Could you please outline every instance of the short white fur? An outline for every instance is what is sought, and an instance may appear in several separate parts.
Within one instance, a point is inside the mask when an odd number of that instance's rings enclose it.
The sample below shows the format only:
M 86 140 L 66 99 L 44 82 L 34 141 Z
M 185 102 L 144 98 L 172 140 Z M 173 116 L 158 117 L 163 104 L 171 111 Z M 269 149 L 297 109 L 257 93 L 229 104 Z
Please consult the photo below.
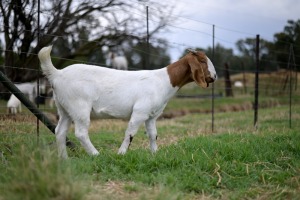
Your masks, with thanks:
M 60 118 L 57 126 L 55 130 L 58 148 L 58 152 L 61 157 L 67 158 L 66 144 L 66 137 L 69 127 L 73 120 L 75 127 L 75 134 L 87 152 L 92 155 L 100 154 L 89 140 L 88 129 L 90 122 L 90 113 L 92 112 L 100 118 L 113 118 L 130 119 L 125 133 L 125 137 L 118 151 L 119 154 L 125 154 L 132 140 L 141 124 L 145 123 L 146 131 L 150 141 L 150 147 L 152 152 L 158 151 L 156 142 L 157 136 L 156 121 L 162 112 L 170 98 L 173 97 L 179 88 L 171 85 L 169 75 L 166 68 L 155 70 L 133 71 L 123 71 L 96 66 L 81 64 L 75 64 L 67 67 L 61 70 L 57 70 L 53 65 L 51 61 L 50 54 L 52 47 L 50 46 L 42 49 L 38 54 L 43 72 L 49 80 L 53 88 L 55 101 Z
M 14 95 L 12 94 L 9 99 L 7 103 L 7 112 L 10 114 L 17 114 L 19 112 L 20 114 L 22 110 L 21 106 L 21 103 L 19 99 Z

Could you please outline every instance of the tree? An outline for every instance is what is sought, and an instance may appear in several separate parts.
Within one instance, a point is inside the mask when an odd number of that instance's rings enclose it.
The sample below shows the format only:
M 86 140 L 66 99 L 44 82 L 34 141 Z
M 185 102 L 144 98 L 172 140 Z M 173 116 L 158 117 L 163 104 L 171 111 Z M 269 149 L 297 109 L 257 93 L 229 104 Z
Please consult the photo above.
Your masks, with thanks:
M 278 65 L 281 68 L 286 68 L 288 64 L 289 52 L 291 43 L 294 47 L 294 51 L 295 55 L 300 55 L 300 20 L 295 21 L 291 20 L 287 20 L 287 24 L 284 28 L 283 32 L 277 33 L 274 36 L 274 42 L 272 46 L 271 45 L 272 53 L 276 57 Z M 300 58 L 299 56 L 295 56 L 295 60 L 298 71 L 300 68 Z
M 170 64 L 170 58 L 167 52 L 168 45 L 167 41 L 162 39 L 159 39 L 155 42 L 153 42 L 149 44 L 149 52 L 147 52 L 148 46 L 147 48 L 147 43 L 143 41 L 141 41 L 136 44 L 135 45 L 133 41 L 132 48 L 126 51 L 125 52 L 127 58 L 131 58 L 129 61 L 129 66 L 134 69 L 155 69 L 164 67 Z M 149 63 L 146 62 L 148 61 Z
M 244 64 L 246 69 L 251 70 L 253 70 L 255 65 L 256 55 L 256 38 L 248 38 L 244 39 L 241 39 L 236 42 L 237 49 L 239 50 L 240 54 L 240 58 Z M 259 50 L 260 56 L 259 54 L 261 70 L 271 71 L 272 70 L 276 70 L 277 68 L 276 63 L 274 63 L 274 57 L 270 54 L 272 43 L 264 39 L 260 39 L 259 44 Z
M 63 67 L 68 60 L 80 57 L 84 60 L 88 61 L 90 55 L 105 45 L 111 47 L 118 45 L 122 45 L 127 39 L 134 39 L 141 41 L 145 41 L 145 18 L 140 16 L 144 9 L 144 5 L 138 4 L 134 13 L 132 11 L 133 7 L 131 2 L 119 0 L 104 0 L 100 1 L 88 0 L 81 0 L 80 2 L 73 0 L 66 0 L 42 1 L 41 6 L 40 19 L 40 33 L 37 26 L 37 0 L 16 0 L 12 1 L 0 1 L 0 10 L 3 21 L 3 29 L 5 52 L 5 60 L 2 69 L 11 80 L 20 82 L 29 81 L 37 78 L 37 74 L 32 70 L 27 69 L 37 69 L 39 63 L 36 54 L 41 47 L 54 43 L 53 54 L 66 58 L 54 60 L 57 68 Z M 169 23 L 171 10 L 167 6 L 163 6 L 162 3 L 152 3 L 151 6 L 159 9 L 163 8 L 165 12 L 156 12 L 156 22 L 156 26 L 151 29 L 150 36 L 152 37 Z M 39 42 L 36 40 L 39 32 L 40 38 Z

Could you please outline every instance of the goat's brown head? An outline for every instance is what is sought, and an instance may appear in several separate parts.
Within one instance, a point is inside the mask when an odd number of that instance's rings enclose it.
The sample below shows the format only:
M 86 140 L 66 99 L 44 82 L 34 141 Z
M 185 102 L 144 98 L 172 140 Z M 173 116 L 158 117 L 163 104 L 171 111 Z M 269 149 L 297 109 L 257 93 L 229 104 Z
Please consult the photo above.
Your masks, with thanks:
M 204 52 L 198 51 L 193 50 L 189 49 L 189 53 L 187 56 L 187 60 L 191 70 L 191 78 L 200 86 L 204 88 L 207 88 L 209 84 L 213 82 L 217 79 L 217 75 L 214 67 L 212 63 L 208 57 L 206 56 Z

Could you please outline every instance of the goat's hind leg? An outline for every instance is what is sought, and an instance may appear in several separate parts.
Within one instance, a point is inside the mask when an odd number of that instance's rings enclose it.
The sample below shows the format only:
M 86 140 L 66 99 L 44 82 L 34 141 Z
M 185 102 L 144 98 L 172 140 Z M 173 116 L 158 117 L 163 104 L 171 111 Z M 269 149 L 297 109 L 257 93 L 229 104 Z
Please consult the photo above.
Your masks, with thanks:
M 81 117 L 80 119 L 74 120 L 75 126 L 75 135 L 79 140 L 81 144 L 87 152 L 88 154 L 93 155 L 98 155 L 99 153 L 96 148 L 95 148 L 91 142 L 88 134 L 88 130 L 90 122 L 89 115 L 85 117 Z
M 58 111 L 59 115 L 59 121 L 57 126 L 55 130 L 56 140 L 57 145 L 58 149 L 58 153 L 59 157 L 66 158 L 68 157 L 66 147 L 66 137 L 67 133 L 72 121 L 68 114 L 65 111 L 61 106 L 57 104 Z

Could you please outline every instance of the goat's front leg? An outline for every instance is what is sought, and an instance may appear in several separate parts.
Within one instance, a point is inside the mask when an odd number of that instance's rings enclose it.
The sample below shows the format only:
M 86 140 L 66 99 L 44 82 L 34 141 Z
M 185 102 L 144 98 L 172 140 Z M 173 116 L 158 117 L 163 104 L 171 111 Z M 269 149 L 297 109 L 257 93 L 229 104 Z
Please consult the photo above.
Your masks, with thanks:
M 120 148 L 119 149 L 118 154 L 125 154 L 132 141 L 135 134 L 137 133 L 138 129 L 143 122 L 147 119 L 147 117 L 146 115 L 134 114 L 131 117 L 130 122 L 129 120 L 128 126 L 125 133 L 125 137 Z
M 150 148 L 153 153 L 155 153 L 156 152 L 158 148 L 156 143 L 157 139 L 157 134 L 156 123 L 156 119 L 150 119 L 146 121 L 145 124 L 146 129 L 148 137 L 149 137 L 150 143 Z

